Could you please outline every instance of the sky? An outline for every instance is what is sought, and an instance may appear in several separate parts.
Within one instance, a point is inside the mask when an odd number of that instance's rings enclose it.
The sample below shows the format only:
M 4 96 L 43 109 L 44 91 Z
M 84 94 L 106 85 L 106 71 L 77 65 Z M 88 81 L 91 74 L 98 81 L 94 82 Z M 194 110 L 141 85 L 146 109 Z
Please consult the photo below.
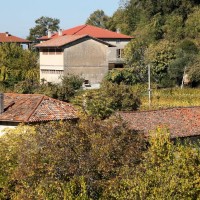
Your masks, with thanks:
M 119 0 L 32 0 L 34 1 L 26 0 L 1 0 L 0 7 L 1 7 L 0 14 L 0 32 L 8 32 L 13 35 L 20 37 L 25 38 L 29 35 L 29 29 L 35 26 L 35 20 L 43 16 L 60 19 L 60 28 L 65 29 L 84 24 L 87 19 L 95 10 L 99 9 L 104 11 L 106 15 L 111 16 L 116 11 L 119 6 Z

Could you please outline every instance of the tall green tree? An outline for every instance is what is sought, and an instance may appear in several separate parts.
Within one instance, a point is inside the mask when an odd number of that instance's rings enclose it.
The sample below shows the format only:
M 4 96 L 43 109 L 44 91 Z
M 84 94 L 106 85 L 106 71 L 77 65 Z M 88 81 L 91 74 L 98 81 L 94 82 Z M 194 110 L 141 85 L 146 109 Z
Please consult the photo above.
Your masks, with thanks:
M 59 19 L 43 16 L 35 20 L 36 25 L 34 26 L 36 27 L 31 28 L 30 31 L 29 36 L 27 38 L 28 40 L 35 41 L 36 41 L 38 37 L 39 38 L 45 35 L 47 35 L 48 30 L 53 31 L 51 32 L 58 31 L 59 27 L 60 20 Z
M 5 84 L 8 87 L 12 86 L 18 82 L 26 79 L 27 77 L 27 72 L 31 70 L 36 70 L 39 74 L 38 63 L 38 54 L 29 50 L 25 50 L 21 48 L 22 47 L 16 44 L 11 44 L 5 43 L 0 45 L 0 81 Z
M 96 26 L 102 28 L 107 28 L 107 24 L 109 17 L 105 14 L 103 10 L 97 10 L 93 12 L 89 17 L 86 22 L 86 24 Z

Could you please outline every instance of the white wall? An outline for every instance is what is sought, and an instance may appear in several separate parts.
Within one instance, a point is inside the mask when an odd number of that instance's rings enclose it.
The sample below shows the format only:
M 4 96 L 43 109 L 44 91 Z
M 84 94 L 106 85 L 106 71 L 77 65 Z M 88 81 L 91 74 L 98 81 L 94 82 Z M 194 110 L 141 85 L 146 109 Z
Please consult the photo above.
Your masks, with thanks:
M 62 52 L 58 55 L 54 55 L 50 54 L 46 55 L 42 53 L 44 52 L 40 52 L 40 65 L 47 66 L 52 65 L 59 66 L 63 66 L 64 63 L 63 58 L 63 52 Z
M 15 125 L 0 125 L 0 136 L 1 136 L 6 133 L 3 131 L 7 128 L 13 128 L 11 129 L 18 127 Z
M 50 54 L 46 55 L 42 53 L 44 52 L 40 52 L 40 80 L 43 79 L 44 79 L 49 82 L 55 83 L 59 83 L 60 82 L 60 78 L 63 76 L 64 70 L 64 59 L 63 52 L 62 52 L 58 55 L 54 55 Z

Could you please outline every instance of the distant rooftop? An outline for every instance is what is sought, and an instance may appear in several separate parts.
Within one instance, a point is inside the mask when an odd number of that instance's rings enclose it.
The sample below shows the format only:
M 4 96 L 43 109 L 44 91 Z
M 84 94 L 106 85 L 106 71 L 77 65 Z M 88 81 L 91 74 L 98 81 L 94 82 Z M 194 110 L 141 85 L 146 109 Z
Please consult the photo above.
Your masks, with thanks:
M 112 45 L 107 43 L 99 39 L 91 37 L 92 36 L 86 35 L 66 35 L 62 36 L 53 38 L 50 40 L 45 41 L 34 46 L 38 48 L 43 47 L 61 47 L 63 46 L 79 40 L 85 38 L 89 38 L 95 40 L 108 46 L 114 46 Z
M 164 126 L 168 128 L 171 134 L 172 138 L 181 137 L 183 137 L 200 136 L 200 107 L 184 107 L 180 108 L 173 108 L 158 110 L 151 111 L 133 112 L 119 112 L 119 114 L 122 118 L 122 119 L 126 121 L 131 129 L 137 130 L 144 131 L 145 135 L 149 133 L 149 131 L 154 130 L 159 126 L 163 127 Z
M 89 25 L 81 25 L 79 26 L 78 26 L 65 30 L 62 31 L 62 35 L 89 35 L 96 38 L 103 39 L 131 39 L 134 37 L 129 36 L 119 33 L 115 32 L 105 29 Z M 49 39 L 48 36 L 44 36 L 38 39 L 42 40 L 46 40 L 54 38 L 59 37 L 59 35 L 58 33 L 54 33 Z
M 19 37 L 15 36 L 12 35 L 7 32 L 5 33 L 0 33 L 0 43 L 25 43 L 23 44 L 31 43 L 29 40 L 23 39 Z

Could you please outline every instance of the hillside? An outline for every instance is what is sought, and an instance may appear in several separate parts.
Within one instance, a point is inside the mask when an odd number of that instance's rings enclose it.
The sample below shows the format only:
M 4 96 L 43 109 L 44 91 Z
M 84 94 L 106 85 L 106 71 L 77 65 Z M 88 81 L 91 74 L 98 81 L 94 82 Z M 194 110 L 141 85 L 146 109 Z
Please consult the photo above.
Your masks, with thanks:
M 147 72 L 146 66 L 150 63 L 152 71 L 152 79 L 161 87 L 167 87 L 176 85 L 181 86 L 183 75 L 186 74 L 190 81 L 189 86 L 198 86 L 200 83 L 200 61 L 199 52 L 200 44 L 199 40 L 200 34 L 200 2 L 194 0 L 190 1 L 184 0 L 157 1 L 149 0 L 130 0 L 128 1 L 121 1 L 121 4 L 119 8 L 109 20 L 107 28 L 114 30 L 120 29 L 122 33 L 128 34 L 134 36 L 135 38 L 125 50 L 125 57 L 127 62 L 127 66 L 134 68 L 140 75 L 140 77 L 145 77 Z

